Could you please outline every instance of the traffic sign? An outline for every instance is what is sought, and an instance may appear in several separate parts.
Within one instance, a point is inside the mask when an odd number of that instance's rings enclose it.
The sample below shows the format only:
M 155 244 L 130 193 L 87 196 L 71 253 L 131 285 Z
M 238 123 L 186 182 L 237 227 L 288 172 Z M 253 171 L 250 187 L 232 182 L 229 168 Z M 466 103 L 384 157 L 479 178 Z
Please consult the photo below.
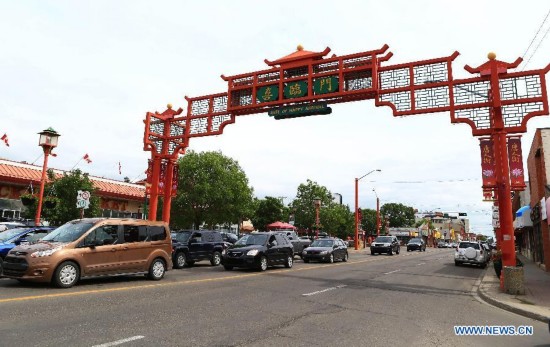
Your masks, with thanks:
M 79 190 L 77 193 L 77 205 L 76 203 L 77 208 L 86 209 L 90 208 L 89 207 L 90 202 L 89 200 L 91 195 L 90 194 L 88 191 L 83 191 Z

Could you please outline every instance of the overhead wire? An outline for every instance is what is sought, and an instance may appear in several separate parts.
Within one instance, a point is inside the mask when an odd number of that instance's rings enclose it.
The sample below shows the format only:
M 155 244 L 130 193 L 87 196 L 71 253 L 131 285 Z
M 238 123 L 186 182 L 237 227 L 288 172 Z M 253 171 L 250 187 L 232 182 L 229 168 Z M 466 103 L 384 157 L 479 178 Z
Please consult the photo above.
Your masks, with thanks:
M 523 59 L 535 41 L 539 33 L 543 27 L 547 20 L 550 15 L 550 8 L 549 10 L 534 36 L 533 37 L 530 43 L 522 56 L 522 60 Z M 538 49 L 540 45 L 544 40 L 546 36 L 550 30 L 550 27 L 549 27 L 543 37 L 539 42 L 532 53 L 531 54 L 529 58 L 524 65 L 522 69 L 522 71 L 526 68 L 532 58 Z

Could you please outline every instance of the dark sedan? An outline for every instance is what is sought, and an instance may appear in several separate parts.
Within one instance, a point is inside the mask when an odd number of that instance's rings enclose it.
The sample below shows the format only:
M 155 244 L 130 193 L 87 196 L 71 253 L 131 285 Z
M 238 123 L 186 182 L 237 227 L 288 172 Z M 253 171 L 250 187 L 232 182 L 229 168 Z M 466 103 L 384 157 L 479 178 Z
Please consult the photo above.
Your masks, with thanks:
M 336 238 L 325 238 L 316 240 L 308 247 L 303 250 L 302 254 L 302 258 L 305 263 L 307 263 L 311 260 L 324 261 L 332 263 L 336 260 L 341 260 L 345 262 L 347 261 L 349 257 L 347 247 L 344 242 L 340 239 Z
M 426 246 L 423 240 L 419 238 L 412 238 L 407 244 L 407 252 L 413 251 L 416 250 L 421 251 L 421 252 L 426 250 Z
M 223 251 L 222 264 L 226 270 L 231 270 L 236 267 L 254 268 L 264 272 L 270 265 L 283 265 L 289 269 L 293 266 L 293 246 L 285 235 L 277 233 L 266 232 L 260 233 L 252 233 L 244 236 L 233 245 Z

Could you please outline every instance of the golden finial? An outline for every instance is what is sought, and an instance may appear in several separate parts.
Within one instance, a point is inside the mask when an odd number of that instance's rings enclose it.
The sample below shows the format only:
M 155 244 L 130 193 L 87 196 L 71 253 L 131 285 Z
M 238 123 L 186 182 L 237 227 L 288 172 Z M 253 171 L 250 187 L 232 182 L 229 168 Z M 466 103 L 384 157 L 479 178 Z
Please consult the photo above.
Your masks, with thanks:
M 494 60 L 496 58 L 496 54 L 493 52 L 489 52 L 487 56 L 489 60 Z
M 170 104 L 167 104 L 167 108 L 170 109 L 172 109 L 172 104 L 168 103 Z
M 302 51 L 303 49 L 303 47 L 300 43 L 297 47 L 298 52 L 299 51 Z

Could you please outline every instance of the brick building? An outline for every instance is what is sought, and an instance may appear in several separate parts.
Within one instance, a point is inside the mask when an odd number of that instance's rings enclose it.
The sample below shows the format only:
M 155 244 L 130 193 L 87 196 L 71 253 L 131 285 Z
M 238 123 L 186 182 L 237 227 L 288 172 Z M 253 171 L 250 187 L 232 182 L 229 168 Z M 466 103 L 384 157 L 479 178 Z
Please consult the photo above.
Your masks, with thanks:
M 527 160 L 527 164 L 529 175 L 529 179 L 530 199 L 529 204 L 531 211 L 530 215 L 533 225 L 533 260 L 541 265 L 546 271 L 550 271 L 550 240 L 547 213 L 546 205 L 547 199 L 550 203 L 550 188 L 547 177 L 550 170 L 550 128 L 537 129 L 531 146 Z
M 21 219 L 21 213 L 25 208 L 22 204 L 19 198 L 21 194 L 29 191 L 31 186 L 36 191 L 39 189 L 42 170 L 41 166 L 32 165 L 24 163 L 0 159 L 0 218 L 6 220 Z M 100 205 L 103 217 L 122 217 L 141 218 L 145 199 L 145 187 L 142 185 L 97 177 L 88 176 L 97 190 L 96 193 L 100 198 Z M 64 171 L 53 169 L 55 174 L 61 176 Z

